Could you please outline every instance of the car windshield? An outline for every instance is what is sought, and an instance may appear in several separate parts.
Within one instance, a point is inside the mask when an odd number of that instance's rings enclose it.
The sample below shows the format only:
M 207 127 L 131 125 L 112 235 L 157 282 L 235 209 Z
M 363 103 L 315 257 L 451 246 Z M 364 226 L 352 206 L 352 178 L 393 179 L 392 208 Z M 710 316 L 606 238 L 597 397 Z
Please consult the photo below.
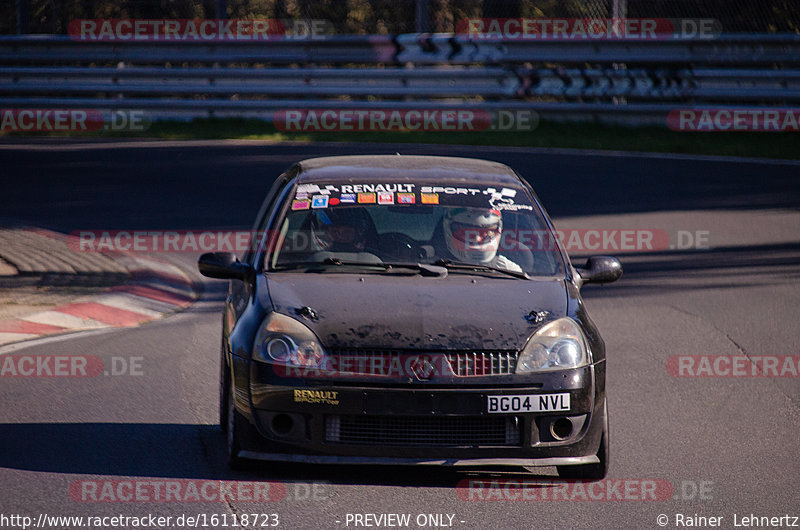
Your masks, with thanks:
M 524 187 L 447 185 L 433 186 L 417 182 L 389 183 L 340 183 L 301 184 L 287 199 L 283 216 L 276 224 L 266 262 L 272 270 L 307 268 L 313 265 L 332 266 L 350 271 L 353 267 L 385 269 L 387 265 L 433 265 L 455 270 L 492 270 L 522 277 L 564 275 L 564 265 L 553 233 L 549 230 L 542 213 Z

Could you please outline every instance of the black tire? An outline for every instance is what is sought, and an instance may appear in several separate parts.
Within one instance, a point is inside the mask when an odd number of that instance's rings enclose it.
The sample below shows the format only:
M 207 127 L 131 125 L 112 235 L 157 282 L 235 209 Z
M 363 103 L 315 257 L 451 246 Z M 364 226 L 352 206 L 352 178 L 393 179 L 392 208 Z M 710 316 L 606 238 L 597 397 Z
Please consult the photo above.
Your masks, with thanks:
M 225 429 L 226 433 L 226 441 L 227 463 L 230 468 L 236 470 L 243 468 L 245 460 L 238 456 L 241 449 L 240 441 L 243 423 L 245 420 L 235 408 L 233 394 L 233 385 L 228 383 L 225 401 L 227 413 L 226 412 L 227 425 Z
M 220 428 L 223 433 L 227 433 L 228 427 L 228 406 L 227 397 L 230 384 L 230 380 L 224 354 L 224 344 L 221 349 L 220 362 L 219 396 L 219 412 L 218 410 Z
M 591 464 L 568 466 L 557 466 L 557 470 L 559 477 L 569 479 L 577 479 L 600 480 L 605 478 L 607 474 L 609 465 L 609 425 L 607 407 L 607 403 L 604 403 L 602 436 L 597 455 L 601 462 L 595 464 Z

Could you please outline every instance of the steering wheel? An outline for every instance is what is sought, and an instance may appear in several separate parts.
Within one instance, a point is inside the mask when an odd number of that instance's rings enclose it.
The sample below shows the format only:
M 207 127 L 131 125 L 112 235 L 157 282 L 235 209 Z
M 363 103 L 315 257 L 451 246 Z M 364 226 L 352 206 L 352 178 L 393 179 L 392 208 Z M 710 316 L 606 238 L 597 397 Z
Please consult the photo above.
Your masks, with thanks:
M 416 262 L 425 257 L 425 251 L 419 243 L 408 235 L 398 232 L 390 232 L 379 235 L 378 247 L 384 260 L 390 261 L 411 262 Z

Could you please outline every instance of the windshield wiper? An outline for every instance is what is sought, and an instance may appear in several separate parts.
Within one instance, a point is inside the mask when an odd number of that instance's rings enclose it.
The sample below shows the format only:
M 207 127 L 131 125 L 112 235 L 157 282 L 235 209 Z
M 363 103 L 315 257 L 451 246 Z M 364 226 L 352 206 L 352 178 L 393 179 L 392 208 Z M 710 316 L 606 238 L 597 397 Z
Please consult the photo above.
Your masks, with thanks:
M 310 261 L 279 263 L 271 270 L 284 270 L 304 268 L 312 268 L 322 266 L 377 267 L 387 271 L 396 268 L 402 268 L 415 270 L 424 276 L 446 276 L 447 272 L 446 268 L 439 267 L 434 264 L 410 263 L 377 262 L 355 261 L 340 260 L 340 258 L 328 257 L 321 261 Z
M 341 260 L 337 258 L 329 257 L 319 261 L 305 261 L 278 263 L 271 270 L 285 270 L 303 268 L 311 268 L 323 266 L 347 266 L 370 267 L 377 267 L 385 269 L 389 268 L 384 262 L 372 262 L 350 261 Z
M 515 271 L 492 266 L 455 261 L 443 258 L 439 258 L 432 265 L 443 267 L 450 270 L 467 270 L 491 272 L 496 272 L 508 275 L 520 279 L 530 279 L 527 273 L 520 271 Z

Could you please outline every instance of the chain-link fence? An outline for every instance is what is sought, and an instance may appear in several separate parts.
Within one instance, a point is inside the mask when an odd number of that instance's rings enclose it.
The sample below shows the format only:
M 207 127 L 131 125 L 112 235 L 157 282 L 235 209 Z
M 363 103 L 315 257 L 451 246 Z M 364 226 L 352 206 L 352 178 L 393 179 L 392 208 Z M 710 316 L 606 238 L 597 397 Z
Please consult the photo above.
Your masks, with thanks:
M 800 33 L 800 3 L 796 0 L 5 0 L 0 3 L 0 34 L 30 33 L 63 34 L 67 32 L 69 22 L 76 19 L 125 18 L 155 19 L 174 18 L 233 18 L 242 19 L 265 18 L 326 20 L 341 34 L 393 34 L 423 31 L 438 32 L 453 32 L 461 19 L 481 17 L 513 18 L 517 17 L 582 18 L 628 17 L 633 18 L 708 18 L 717 20 L 725 33 Z

